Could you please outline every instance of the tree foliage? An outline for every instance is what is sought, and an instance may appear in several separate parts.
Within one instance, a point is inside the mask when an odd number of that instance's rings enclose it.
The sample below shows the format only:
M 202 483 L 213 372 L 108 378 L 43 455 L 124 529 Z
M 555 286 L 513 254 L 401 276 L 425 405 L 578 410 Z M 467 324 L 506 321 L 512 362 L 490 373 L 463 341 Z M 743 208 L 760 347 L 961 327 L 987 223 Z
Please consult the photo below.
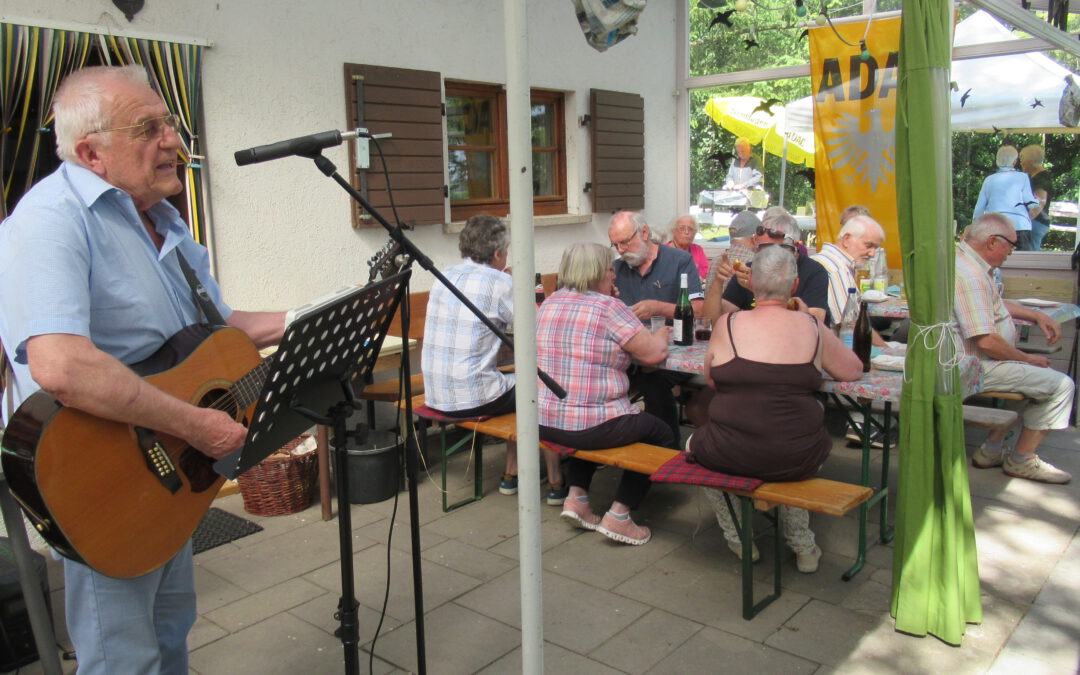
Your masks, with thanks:
M 808 43 L 792 2 L 762 0 L 750 3 L 747 12 L 733 12 L 727 17 L 732 25 L 712 24 L 718 15 L 734 8 L 734 0 L 690 0 L 690 75 L 696 76 L 799 65 L 809 63 Z M 1080 138 L 1069 134 L 1018 134 L 998 135 L 956 132 L 952 140 L 954 214 L 958 231 L 969 224 L 983 179 L 995 170 L 995 152 L 1005 141 L 1020 148 L 1029 144 L 1043 144 L 1052 180 L 1054 201 L 1077 201 L 1077 177 L 1080 173 Z M 721 128 L 704 112 L 706 102 L 713 96 L 753 96 L 778 99 L 784 105 L 811 94 L 809 78 L 767 79 L 722 87 L 692 90 L 690 94 L 690 202 L 695 204 L 699 191 L 721 187 L 729 162 L 716 159 L 720 154 L 733 152 L 735 135 Z M 802 166 L 788 164 L 784 204 L 792 209 L 812 201 L 814 192 Z M 763 163 L 766 190 L 772 194 L 771 203 L 779 203 L 781 158 L 766 153 Z M 862 2 L 825 1 L 826 10 L 833 18 L 859 13 Z M 1046 249 L 1072 250 L 1073 233 L 1051 232 L 1043 244 Z M 1046 54 L 1074 72 L 1080 69 L 1076 59 L 1053 52 Z M 878 1 L 878 11 L 900 9 L 900 0 Z M 820 9 L 822 3 L 806 2 L 810 21 Z M 959 19 L 966 18 L 975 8 L 961 6 Z M 1070 30 L 1080 27 L 1080 17 L 1070 17 Z M 754 152 L 762 160 L 760 146 Z M 757 45 L 746 45 L 751 38 Z M 1071 225 L 1076 221 L 1059 221 Z

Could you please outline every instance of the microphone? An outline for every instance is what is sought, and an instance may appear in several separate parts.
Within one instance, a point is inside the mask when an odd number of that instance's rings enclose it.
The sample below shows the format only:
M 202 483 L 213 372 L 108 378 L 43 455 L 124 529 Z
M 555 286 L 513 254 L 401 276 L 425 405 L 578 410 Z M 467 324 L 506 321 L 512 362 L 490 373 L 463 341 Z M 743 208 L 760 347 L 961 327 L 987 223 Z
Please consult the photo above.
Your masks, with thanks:
M 372 137 L 366 129 L 358 128 L 354 130 L 344 131 L 332 130 L 308 135 L 274 143 L 241 150 L 234 153 L 236 164 L 240 166 L 272 160 L 295 155 L 307 157 L 312 157 L 325 148 L 339 146 L 344 140 L 361 137 Z

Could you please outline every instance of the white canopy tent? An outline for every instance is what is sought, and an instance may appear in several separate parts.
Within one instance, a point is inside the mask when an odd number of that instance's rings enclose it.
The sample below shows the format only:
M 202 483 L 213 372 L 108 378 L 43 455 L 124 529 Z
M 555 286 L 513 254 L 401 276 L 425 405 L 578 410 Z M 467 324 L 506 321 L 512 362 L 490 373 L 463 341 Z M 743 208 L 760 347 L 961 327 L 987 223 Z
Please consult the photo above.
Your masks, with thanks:
M 1028 53 L 981 57 L 952 61 L 951 77 L 957 86 L 951 97 L 951 123 L 954 131 L 1022 130 L 1033 133 L 1076 133 L 1080 129 L 1063 125 L 1059 120 L 1059 106 L 1071 77 L 1072 87 L 1080 93 L 1075 75 L 1040 52 Z M 989 14 L 980 10 L 956 25 L 954 46 L 960 46 L 1017 39 L 1007 28 Z M 785 106 L 788 129 L 813 131 L 813 96 L 808 96 Z M 966 92 L 970 94 L 962 105 L 961 100 Z M 1036 100 L 1041 103 L 1033 108 Z

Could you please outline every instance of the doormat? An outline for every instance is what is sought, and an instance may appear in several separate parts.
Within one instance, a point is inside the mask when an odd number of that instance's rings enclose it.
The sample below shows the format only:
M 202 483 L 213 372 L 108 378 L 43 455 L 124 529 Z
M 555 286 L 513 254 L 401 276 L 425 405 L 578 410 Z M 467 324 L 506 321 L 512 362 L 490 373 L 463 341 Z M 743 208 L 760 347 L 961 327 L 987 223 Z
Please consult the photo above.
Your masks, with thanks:
M 235 540 L 263 530 L 261 526 L 251 521 L 212 506 L 206 514 L 193 535 L 193 553 L 197 554 Z

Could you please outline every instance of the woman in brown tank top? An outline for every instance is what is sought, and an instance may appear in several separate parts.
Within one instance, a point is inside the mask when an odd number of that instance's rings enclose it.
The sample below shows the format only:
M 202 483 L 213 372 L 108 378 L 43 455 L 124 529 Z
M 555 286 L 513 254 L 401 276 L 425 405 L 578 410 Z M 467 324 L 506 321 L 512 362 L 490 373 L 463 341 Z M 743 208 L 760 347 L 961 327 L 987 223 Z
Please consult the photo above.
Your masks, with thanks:
M 707 420 L 702 420 L 687 445 L 692 460 L 716 471 L 770 480 L 801 480 L 815 475 L 831 450 L 832 440 L 825 429 L 823 407 L 815 396 L 822 383 L 822 368 L 836 380 L 858 380 L 863 373 L 860 359 L 807 311 L 805 304 L 797 300 L 799 311 L 787 311 L 788 302 L 797 285 L 795 255 L 776 245 L 758 249 L 749 280 L 756 297 L 754 309 L 722 316 L 716 323 L 706 358 L 707 383 L 715 392 L 708 404 Z M 785 509 L 783 516 L 785 540 L 796 553 L 799 571 L 815 572 L 821 553 L 808 526 L 809 513 L 802 509 Z M 716 490 L 706 490 L 730 548 L 738 555 L 742 549 L 730 514 Z

